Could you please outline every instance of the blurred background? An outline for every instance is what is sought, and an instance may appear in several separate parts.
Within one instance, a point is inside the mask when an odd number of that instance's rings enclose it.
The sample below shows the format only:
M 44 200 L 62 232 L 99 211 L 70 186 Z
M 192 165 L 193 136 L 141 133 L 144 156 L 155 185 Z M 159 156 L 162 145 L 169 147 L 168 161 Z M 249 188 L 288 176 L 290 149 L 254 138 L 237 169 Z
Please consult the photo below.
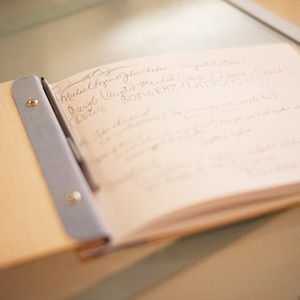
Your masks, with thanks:
M 203 49 L 222 47 L 231 47 L 263 43 L 282 41 L 287 39 L 281 35 L 225 1 L 217 0 L 90 0 L 83 1 L 78 0 L 1 0 L 0 8 L 0 82 L 8 81 L 26 75 L 34 74 L 45 77 L 52 83 L 78 72 L 114 61 L 141 56 L 184 51 L 195 51 Z

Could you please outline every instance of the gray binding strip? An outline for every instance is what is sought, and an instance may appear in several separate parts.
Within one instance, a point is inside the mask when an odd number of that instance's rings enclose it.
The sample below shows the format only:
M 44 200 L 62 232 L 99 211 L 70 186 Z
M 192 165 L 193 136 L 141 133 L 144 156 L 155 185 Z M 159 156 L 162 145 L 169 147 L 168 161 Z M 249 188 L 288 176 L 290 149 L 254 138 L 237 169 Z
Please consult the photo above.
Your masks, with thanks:
M 17 80 L 13 82 L 12 89 L 13 97 L 26 130 L 53 198 L 53 200 L 66 230 L 73 238 L 83 242 L 103 238 L 108 240 L 108 234 L 106 229 L 101 221 L 101 217 L 97 210 L 93 195 L 72 152 L 43 89 L 40 78 L 33 76 L 29 76 Z M 37 199 L 37 201 L 45 201 L 42 199 Z

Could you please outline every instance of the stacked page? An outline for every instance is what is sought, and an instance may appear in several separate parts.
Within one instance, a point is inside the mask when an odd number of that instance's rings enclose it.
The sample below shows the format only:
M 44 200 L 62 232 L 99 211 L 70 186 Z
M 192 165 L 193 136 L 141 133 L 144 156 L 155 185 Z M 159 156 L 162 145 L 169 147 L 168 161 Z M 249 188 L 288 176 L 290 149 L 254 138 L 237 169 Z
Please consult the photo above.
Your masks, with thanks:
M 269 45 L 176 54 L 142 58 L 114 63 L 89 70 L 53 84 L 53 90 L 73 132 L 95 172 L 101 188 L 95 195 L 98 209 L 104 217 L 104 222 L 112 234 L 112 245 L 120 245 L 169 235 L 179 235 L 255 216 L 293 204 L 300 200 L 300 55 L 288 44 Z

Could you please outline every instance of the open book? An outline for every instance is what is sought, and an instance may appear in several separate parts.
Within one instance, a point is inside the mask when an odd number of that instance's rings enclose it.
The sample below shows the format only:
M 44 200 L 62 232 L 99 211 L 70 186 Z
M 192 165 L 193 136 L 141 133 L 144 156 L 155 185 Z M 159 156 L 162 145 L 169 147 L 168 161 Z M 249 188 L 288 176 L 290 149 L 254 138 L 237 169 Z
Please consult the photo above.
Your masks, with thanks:
M 94 191 L 96 212 L 106 231 L 103 250 L 168 236 L 177 236 L 252 217 L 283 208 L 300 201 L 300 55 L 288 44 L 275 44 L 241 48 L 216 50 L 142 58 L 114 63 L 92 69 L 55 83 L 50 86 L 72 134 L 93 171 L 100 188 Z

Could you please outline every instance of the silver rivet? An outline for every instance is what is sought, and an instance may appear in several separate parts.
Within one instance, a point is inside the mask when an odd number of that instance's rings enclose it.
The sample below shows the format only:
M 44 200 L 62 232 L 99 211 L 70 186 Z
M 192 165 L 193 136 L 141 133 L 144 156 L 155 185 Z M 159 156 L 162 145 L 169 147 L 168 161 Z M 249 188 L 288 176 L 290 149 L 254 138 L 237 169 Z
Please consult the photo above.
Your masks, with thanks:
M 40 102 L 36 99 L 30 99 L 26 102 L 26 106 L 31 107 L 33 107 L 39 104 L 37 103 Z
M 78 203 L 81 199 L 81 195 L 78 191 L 74 191 L 70 193 L 69 192 L 66 196 L 66 199 L 69 204 L 74 204 Z

